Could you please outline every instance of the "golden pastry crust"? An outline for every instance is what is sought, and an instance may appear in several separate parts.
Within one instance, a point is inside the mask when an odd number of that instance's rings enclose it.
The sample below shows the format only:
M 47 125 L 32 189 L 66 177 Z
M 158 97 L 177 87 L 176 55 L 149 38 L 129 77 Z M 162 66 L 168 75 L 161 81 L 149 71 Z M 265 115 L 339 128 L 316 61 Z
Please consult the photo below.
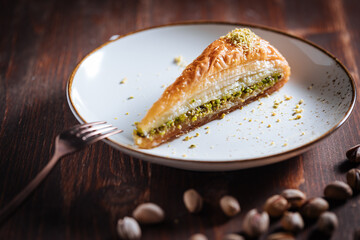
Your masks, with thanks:
M 164 123 L 159 121 L 163 115 L 169 114 L 173 111 L 205 89 L 213 87 L 217 84 L 218 79 L 215 77 L 227 70 L 235 68 L 240 65 L 251 67 L 271 62 L 274 69 L 278 69 L 282 76 L 280 81 L 271 88 L 274 90 L 267 90 L 268 93 L 273 92 L 284 84 L 288 80 L 290 73 L 290 68 L 284 57 L 272 46 L 266 41 L 257 36 L 252 43 L 250 50 L 248 46 L 237 45 L 228 38 L 222 37 L 209 45 L 192 63 L 188 65 L 174 83 L 167 88 L 162 95 L 159 100 L 155 102 L 144 118 L 137 127 L 146 133 L 156 126 Z M 151 148 L 169 140 L 219 117 L 219 114 L 232 111 L 254 100 L 254 97 L 242 103 L 238 102 L 237 106 L 214 113 L 192 124 L 186 124 L 177 130 L 169 131 L 162 135 L 156 136 L 152 138 L 140 137 L 134 134 L 135 143 L 142 148 Z M 256 98 L 263 95 L 261 92 Z

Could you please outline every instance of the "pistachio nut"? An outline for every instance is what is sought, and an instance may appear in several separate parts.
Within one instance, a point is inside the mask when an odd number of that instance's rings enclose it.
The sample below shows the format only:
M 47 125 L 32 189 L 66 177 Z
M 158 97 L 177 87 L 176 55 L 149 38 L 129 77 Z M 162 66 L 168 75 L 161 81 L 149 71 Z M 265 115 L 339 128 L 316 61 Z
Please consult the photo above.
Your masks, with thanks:
M 152 224 L 159 223 L 163 221 L 165 217 L 164 211 L 157 205 L 153 203 L 143 203 L 138 206 L 133 212 L 133 216 L 139 223 L 144 224 Z
M 230 217 L 234 216 L 239 213 L 241 209 L 240 210 L 240 205 L 237 199 L 231 196 L 226 195 L 228 196 L 223 196 L 220 200 L 220 206 L 222 210 L 226 215 Z
M 208 239 L 204 234 L 198 233 L 196 234 L 192 234 L 194 235 L 190 236 L 189 240 L 208 240 Z
M 291 208 L 299 208 L 305 203 L 306 199 L 306 194 L 301 191 L 297 189 L 286 189 L 280 194 L 285 198 L 286 198 L 289 203 Z
M 312 198 L 307 200 L 303 205 L 300 210 L 301 213 L 304 217 L 309 218 L 318 218 L 320 215 L 321 214 L 329 209 L 329 205 L 327 201 L 326 200 L 322 198 L 316 197 L 317 198 Z
M 360 162 L 360 145 L 356 145 L 349 149 L 346 153 L 346 155 L 350 162 Z
M 321 214 L 316 224 L 316 229 L 324 234 L 328 235 L 332 235 L 333 232 L 337 229 L 338 225 L 338 220 L 335 214 L 331 212 L 325 212 Z
M 292 232 L 298 232 L 304 228 L 304 222 L 301 216 L 298 212 L 285 212 L 280 222 L 282 227 L 286 230 Z
M 259 213 L 256 209 L 251 209 L 246 215 L 243 221 L 243 231 L 248 235 L 251 237 L 257 237 L 264 233 L 268 230 L 269 226 L 269 222 L 270 222 L 268 213 L 266 212 Z
M 324 194 L 326 198 L 337 200 L 345 200 L 353 195 L 353 192 L 351 188 L 347 183 L 340 181 L 334 181 L 326 186 L 324 190 Z
M 269 235 L 266 239 L 269 240 L 295 240 L 295 238 L 292 234 L 284 232 L 276 232 L 278 233 L 273 233 Z
M 233 234 L 228 234 L 223 237 L 223 240 L 245 240 L 245 239 L 243 236 L 236 234 L 231 233 Z
M 269 198 L 268 198 L 266 202 L 265 201 L 264 210 L 272 217 L 280 217 L 284 212 L 290 208 L 290 204 L 283 196 L 279 195 L 274 195 Z
M 203 199 L 201 195 L 195 190 L 194 189 L 190 189 L 186 191 L 185 191 L 183 195 L 183 200 L 186 207 L 189 212 L 192 213 L 200 212 L 202 210 L 203 204 Z
M 139 225 L 135 219 L 130 217 L 124 217 L 123 219 L 119 219 L 117 223 L 117 231 L 120 238 L 124 240 L 136 240 L 141 238 L 141 229 Z
M 356 192 L 360 191 L 360 170 L 355 168 L 349 170 L 346 175 L 347 181 L 347 182 L 352 189 Z

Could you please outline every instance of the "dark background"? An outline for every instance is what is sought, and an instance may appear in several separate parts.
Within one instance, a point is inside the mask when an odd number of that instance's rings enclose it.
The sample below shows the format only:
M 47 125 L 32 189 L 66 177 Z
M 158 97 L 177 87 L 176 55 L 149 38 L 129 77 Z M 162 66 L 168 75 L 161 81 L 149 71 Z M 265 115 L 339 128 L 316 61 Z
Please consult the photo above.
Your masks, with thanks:
M 0 0 L 0 207 L 4 206 L 17 193 L 40 171 L 52 154 L 55 136 L 63 130 L 77 123 L 66 102 L 65 89 L 67 79 L 76 65 L 87 53 L 108 40 L 111 36 L 162 24 L 193 20 L 227 21 L 265 25 L 303 37 L 321 46 L 339 58 L 349 70 L 358 84 L 359 78 L 360 42 L 360 1 L 334 0 L 311 1 L 279 0 L 245 1 L 190 1 L 161 1 L 151 0 L 135 1 L 107 0 L 101 1 L 79 0 L 48 1 Z M 213 173 L 185 171 L 151 164 L 124 154 L 101 142 L 62 160 L 47 179 L 0 229 L 0 239 L 116 239 L 116 220 L 129 214 L 141 202 L 153 201 L 163 207 L 167 216 L 166 222 L 157 226 L 143 228 L 143 239 L 187 239 L 192 233 L 203 232 L 211 239 L 220 239 L 226 232 L 240 232 L 242 219 L 247 211 L 255 207 L 260 208 L 269 196 L 289 187 L 300 188 L 309 196 L 322 196 L 323 187 L 332 180 L 345 180 L 345 172 L 354 166 L 347 162 L 345 156 L 346 149 L 360 142 L 359 131 L 360 114 L 357 105 L 350 119 L 338 130 L 307 153 L 283 162 L 264 167 L 238 171 Z M 355 196 L 345 203 L 332 205 L 332 209 L 339 218 L 339 228 L 332 239 L 352 239 L 353 230 L 360 226 L 360 196 Z M 182 193 L 189 188 L 195 188 L 206 198 L 205 211 L 197 215 L 188 214 L 182 202 Z M 217 207 L 218 199 L 225 194 L 232 194 L 239 199 L 242 209 L 241 214 L 231 219 L 225 217 Z M 303 232 L 298 235 L 298 239 L 319 239 L 313 232 L 313 224 L 309 223 Z M 270 230 L 278 228 L 278 223 L 274 221 Z

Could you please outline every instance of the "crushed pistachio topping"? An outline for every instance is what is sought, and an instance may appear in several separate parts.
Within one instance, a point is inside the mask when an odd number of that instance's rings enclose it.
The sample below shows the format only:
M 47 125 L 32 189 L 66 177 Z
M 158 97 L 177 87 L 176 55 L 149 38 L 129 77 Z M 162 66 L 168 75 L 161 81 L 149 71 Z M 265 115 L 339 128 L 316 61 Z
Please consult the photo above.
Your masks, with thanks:
M 188 147 L 191 149 L 196 148 L 196 145 L 193 144 Z
M 230 32 L 226 35 L 222 37 L 221 38 L 229 40 L 231 43 L 235 45 L 244 49 L 244 52 L 252 52 L 257 44 L 259 44 L 259 40 L 260 38 L 253 32 L 250 29 L 246 28 L 242 28 L 240 29 L 236 28 Z
M 281 74 L 275 74 L 275 75 L 267 77 L 255 84 L 241 89 L 232 93 L 233 94 L 228 93 L 218 99 L 215 99 L 189 110 L 172 120 L 170 120 L 156 128 L 151 129 L 149 132 L 145 133 L 140 129 L 134 130 L 134 134 L 141 137 L 148 137 L 152 136 L 156 134 L 164 135 L 168 129 L 176 128 L 181 129 L 181 124 L 188 122 L 195 122 L 204 117 L 226 107 L 229 103 L 237 101 L 247 97 L 251 95 L 255 90 L 260 89 L 264 89 L 272 86 L 282 77 Z M 224 112 L 219 118 L 223 118 L 227 115 Z M 189 139 L 185 138 L 184 141 L 191 140 L 190 136 Z M 204 128 L 207 129 L 208 127 Z M 192 102 L 192 100 L 189 101 Z M 208 132 L 205 133 L 208 134 Z
M 134 98 L 135 97 L 131 96 L 127 99 L 129 100 L 134 99 Z

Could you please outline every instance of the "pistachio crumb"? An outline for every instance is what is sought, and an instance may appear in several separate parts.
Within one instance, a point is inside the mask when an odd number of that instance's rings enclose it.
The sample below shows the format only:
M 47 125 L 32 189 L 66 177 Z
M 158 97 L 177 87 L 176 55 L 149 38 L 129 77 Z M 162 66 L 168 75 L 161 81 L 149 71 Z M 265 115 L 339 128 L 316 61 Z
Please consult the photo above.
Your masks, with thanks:
M 197 137 L 201 134 L 197 133 L 196 132 L 195 137 Z
M 196 145 L 193 144 L 188 147 L 191 149 L 196 148 Z
M 178 66 L 182 67 L 186 67 L 186 62 L 182 56 L 181 55 L 179 56 L 174 58 L 174 63 Z
M 272 112 L 271 116 L 276 116 L 276 113 L 274 112 Z
M 276 122 L 280 122 L 280 119 L 277 119 Z
M 275 145 L 275 142 L 273 141 L 269 144 L 271 145 Z
M 287 102 L 288 101 L 292 99 L 294 97 L 286 95 L 285 94 L 284 98 Z
M 182 157 L 187 157 L 187 155 L 185 154 L 183 154 Z
M 183 59 L 184 58 L 180 55 L 174 58 L 174 62 L 179 66 L 181 62 Z
M 295 109 L 293 110 L 295 114 L 300 113 L 304 112 L 303 111 L 303 109 Z
M 222 119 L 227 115 L 224 113 L 222 113 L 221 118 Z
M 192 139 L 192 137 L 187 136 L 182 140 L 184 141 L 188 141 Z
M 271 126 L 271 124 L 268 124 L 267 127 L 270 128 Z
M 284 143 L 283 145 L 284 147 L 289 145 L 287 144 L 289 143 Z
M 302 98 L 299 102 L 299 104 L 302 104 L 304 101 Z
M 129 115 L 129 112 L 126 112 L 125 115 Z
M 205 134 L 209 134 L 209 130 L 205 132 L 207 133 Z
M 135 98 L 132 96 L 131 95 L 128 99 L 128 100 L 133 99 Z
M 120 81 L 120 84 L 125 84 L 126 83 L 128 79 L 125 77 Z
M 118 120 L 118 118 L 116 117 L 113 119 Z
M 301 114 L 297 114 L 299 115 L 295 115 L 297 116 L 293 119 L 298 120 L 302 118 L 302 115 Z
M 299 135 L 304 136 L 305 134 L 305 132 L 303 132 Z

